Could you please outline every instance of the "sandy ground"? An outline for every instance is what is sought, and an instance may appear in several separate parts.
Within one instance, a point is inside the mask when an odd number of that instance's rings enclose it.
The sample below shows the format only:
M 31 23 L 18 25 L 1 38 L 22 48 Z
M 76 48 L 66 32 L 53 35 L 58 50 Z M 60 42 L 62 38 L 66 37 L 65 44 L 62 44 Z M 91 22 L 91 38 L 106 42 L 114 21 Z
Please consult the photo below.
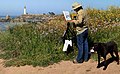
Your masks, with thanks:
M 97 68 L 96 69 L 97 63 L 97 62 L 90 59 L 88 62 L 85 62 L 81 64 L 75 64 L 71 61 L 62 61 L 58 63 L 56 63 L 47 67 L 35 67 L 29 66 L 25 65 L 27 66 L 13 67 L 4 67 L 4 60 L 0 59 L 0 74 L 120 74 L 120 65 L 117 65 L 116 61 L 114 61 L 108 65 L 107 69 L 105 70 L 103 70 L 103 67 Z

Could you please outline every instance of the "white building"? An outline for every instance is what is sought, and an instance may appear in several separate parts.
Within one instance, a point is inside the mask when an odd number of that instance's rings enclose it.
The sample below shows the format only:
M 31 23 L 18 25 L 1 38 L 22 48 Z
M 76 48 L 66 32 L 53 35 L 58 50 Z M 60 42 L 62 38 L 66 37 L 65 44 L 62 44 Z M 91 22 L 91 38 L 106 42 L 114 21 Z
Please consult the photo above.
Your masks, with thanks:
M 27 14 L 26 5 L 24 8 L 24 15 L 26 15 Z

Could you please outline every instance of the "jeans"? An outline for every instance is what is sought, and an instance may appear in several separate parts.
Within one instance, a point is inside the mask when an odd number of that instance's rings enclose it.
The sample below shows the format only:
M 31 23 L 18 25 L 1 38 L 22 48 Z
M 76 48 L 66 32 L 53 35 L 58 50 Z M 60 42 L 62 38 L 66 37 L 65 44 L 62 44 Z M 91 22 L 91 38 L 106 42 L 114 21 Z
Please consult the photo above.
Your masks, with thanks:
M 78 52 L 77 59 L 76 57 L 77 62 L 82 63 L 80 62 L 87 61 L 88 61 L 88 53 L 89 55 L 88 48 L 88 37 L 87 39 L 88 35 L 88 29 L 86 30 L 82 33 L 77 35 L 77 40 Z

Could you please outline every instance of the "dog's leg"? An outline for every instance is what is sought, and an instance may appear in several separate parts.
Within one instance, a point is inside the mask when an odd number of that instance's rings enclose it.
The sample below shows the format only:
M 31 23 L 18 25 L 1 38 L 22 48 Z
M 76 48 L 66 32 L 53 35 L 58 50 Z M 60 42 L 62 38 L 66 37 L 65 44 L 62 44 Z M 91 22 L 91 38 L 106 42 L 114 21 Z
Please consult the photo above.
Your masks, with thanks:
M 104 58 L 104 66 L 103 70 L 106 70 L 107 66 L 106 56 L 102 57 Z
M 114 48 L 114 52 L 116 56 L 116 60 L 118 65 L 119 65 L 119 59 L 118 50 L 117 43 Z
M 100 68 L 100 54 L 98 54 L 98 64 L 97 68 Z
M 110 56 L 111 54 L 112 58 L 115 58 L 115 55 L 114 57 L 113 52 L 110 52 Z
M 119 54 L 117 57 L 117 63 L 119 66 Z
M 118 66 L 119 64 L 119 57 L 118 52 L 115 52 L 115 53 L 117 60 L 116 58 L 117 61 Z

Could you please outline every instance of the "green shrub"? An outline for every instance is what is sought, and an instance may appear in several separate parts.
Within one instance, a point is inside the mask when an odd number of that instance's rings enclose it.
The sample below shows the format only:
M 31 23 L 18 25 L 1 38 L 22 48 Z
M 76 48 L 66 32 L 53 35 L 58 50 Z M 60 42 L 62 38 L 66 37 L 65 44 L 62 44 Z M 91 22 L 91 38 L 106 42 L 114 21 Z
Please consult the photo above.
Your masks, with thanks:
M 16 26 L 12 29 L 10 29 L 10 31 L 8 35 L 9 36 L 6 36 L 3 43 L 4 47 L 3 48 L 5 53 L 0 55 L 2 56 L 2 57 L 6 59 L 12 59 L 10 58 L 14 59 L 9 61 L 6 63 L 7 66 L 12 65 L 24 65 L 28 64 L 36 66 L 38 65 L 41 66 L 46 66 L 50 64 L 52 64 L 56 62 L 59 62 L 61 60 L 68 59 L 68 57 L 70 58 L 69 56 L 72 56 L 70 55 L 67 57 L 66 56 L 62 51 L 63 44 L 61 38 L 62 35 L 60 35 L 64 32 L 60 33 L 62 30 L 57 29 L 57 30 L 53 28 L 49 29 L 51 28 L 48 26 L 47 27 L 39 25 L 33 24 L 28 24 L 26 25 L 20 26 Z M 42 27 L 42 30 L 40 30 L 40 28 L 38 26 Z M 10 62 L 11 61 L 13 62 Z

